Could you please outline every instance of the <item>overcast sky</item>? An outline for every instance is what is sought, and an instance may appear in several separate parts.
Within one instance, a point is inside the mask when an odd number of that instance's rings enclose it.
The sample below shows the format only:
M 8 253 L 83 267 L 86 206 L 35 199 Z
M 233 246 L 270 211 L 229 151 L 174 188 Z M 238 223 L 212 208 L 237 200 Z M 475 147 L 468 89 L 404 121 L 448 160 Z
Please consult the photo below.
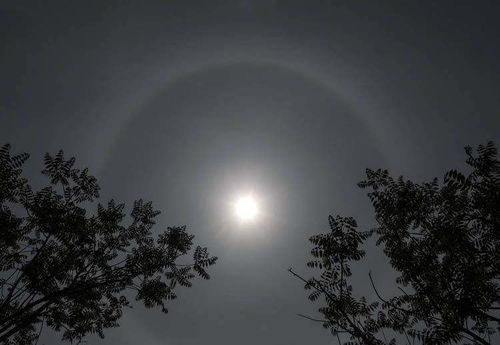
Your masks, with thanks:
M 11 142 L 14 151 L 32 153 L 25 174 L 41 184 L 42 155 L 62 148 L 82 166 L 88 166 L 100 181 L 104 203 L 111 197 L 128 204 L 139 197 L 150 200 L 162 211 L 156 232 L 170 225 L 187 225 L 197 240 L 220 258 L 210 281 L 196 281 L 193 289 L 179 290 L 179 299 L 170 304 L 169 315 L 139 307 L 126 311 L 119 328 L 107 330 L 105 340 L 89 337 L 89 343 L 98 345 L 333 344 L 335 339 L 319 325 L 297 317 L 297 313 L 316 315 L 299 282 L 287 273 L 289 266 L 306 276 L 310 274 L 305 266 L 311 248 L 307 237 L 327 230 L 328 214 L 355 216 L 364 228 L 373 226 L 373 214 L 364 192 L 356 187 L 366 168 L 388 168 L 393 173 L 421 181 L 443 176 L 445 169 L 463 167 L 463 147 L 500 139 L 500 56 L 498 15 L 500 8 L 497 1 L 268 1 L 35 1 L 0 1 L 0 144 Z M 390 270 L 380 255 L 369 249 L 369 259 L 354 277 L 359 293 L 372 294 L 366 283 L 367 271 L 372 270 L 381 290 L 389 293 L 394 287 Z M 245 193 L 254 193 L 261 213 L 252 223 L 241 224 L 235 217 L 230 203 Z M 46 331 L 42 342 L 55 345 L 58 336 Z

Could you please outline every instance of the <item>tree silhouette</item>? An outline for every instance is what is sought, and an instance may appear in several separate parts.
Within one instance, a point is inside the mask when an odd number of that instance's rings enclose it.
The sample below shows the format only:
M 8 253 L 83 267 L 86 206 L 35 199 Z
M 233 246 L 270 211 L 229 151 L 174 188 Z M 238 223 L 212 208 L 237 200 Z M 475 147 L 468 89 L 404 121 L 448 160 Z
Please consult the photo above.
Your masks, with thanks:
M 319 311 L 324 318 L 312 320 L 320 322 L 340 339 L 339 334 L 346 333 L 345 344 L 396 344 L 396 338 L 387 339 L 384 330 L 393 330 L 406 343 L 443 344 L 458 343 L 489 344 L 491 335 L 500 329 L 500 288 L 500 164 L 497 158 L 497 150 L 493 143 L 478 146 L 476 155 L 470 147 L 465 148 L 469 173 L 450 170 L 445 174 L 442 184 L 436 179 L 421 185 L 401 178 L 393 179 L 386 170 L 366 170 L 367 178 L 358 185 L 366 189 L 375 211 L 376 228 L 368 231 L 358 231 L 355 219 L 347 217 L 329 217 L 330 232 L 311 237 L 313 260 L 306 265 L 321 270 L 321 275 L 306 280 L 290 269 L 291 273 L 303 280 L 311 301 L 322 300 L 323 304 Z M 370 236 L 376 236 L 377 244 L 389 259 L 392 266 L 399 275 L 396 281 L 400 294 L 385 299 L 378 290 L 370 274 L 366 281 L 373 289 L 378 299 L 370 303 L 366 297 L 356 298 L 350 280 L 352 263 L 363 260 L 366 253 L 360 248 Z
M 36 192 L 21 175 L 23 163 L 28 159 L 28 154 L 10 155 L 10 145 L 4 145 L 0 151 L 0 343 L 22 345 L 36 343 L 43 324 L 61 333 L 64 340 L 79 341 L 88 333 L 97 333 L 101 338 L 105 328 L 116 327 L 123 308 L 129 305 L 128 290 L 148 308 L 158 306 L 166 313 L 166 301 L 176 298 L 176 286 L 190 287 L 196 274 L 205 280 L 211 278 L 205 269 L 215 263 L 217 258 L 209 255 L 206 248 L 199 247 L 193 248 L 193 235 L 188 234 L 185 227 L 170 227 L 156 237 L 152 233 L 155 218 L 160 212 L 153 209 L 151 202 L 135 201 L 128 225 L 123 225 L 125 216 L 123 204 L 117 204 L 112 200 L 105 206 L 99 204 L 93 213 L 92 203 L 99 195 L 98 181 L 85 170 L 74 169 L 74 157 L 66 161 L 61 150 L 54 157 L 46 153 L 44 174 L 50 179 L 50 185 Z M 191 263 L 178 262 L 192 250 L 193 254 Z

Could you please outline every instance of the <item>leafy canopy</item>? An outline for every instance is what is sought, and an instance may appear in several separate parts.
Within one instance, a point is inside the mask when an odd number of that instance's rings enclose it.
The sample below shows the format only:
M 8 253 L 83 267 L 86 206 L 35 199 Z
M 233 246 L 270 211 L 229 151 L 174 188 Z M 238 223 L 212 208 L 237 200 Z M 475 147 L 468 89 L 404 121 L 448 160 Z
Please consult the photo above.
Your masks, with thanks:
M 205 280 L 211 278 L 205 269 L 216 263 L 217 258 L 209 255 L 207 249 L 193 245 L 194 236 L 187 233 L 185 226 L 168 228 L 157 236 L 153 236 L 152 229 L 159 212 L 153 208 L 151 202 L 135 201 L 128 224 L 124 225 L 124 204 L 117 204 L 112 200 L 105 206 L 98 204 L 94 213 L 88 211 L 99 196 L 97 180 L 85 169 L 81 170 L 74 167 L 75 159 L 66 160 L 60 150 L 54 157 L 46 153 L 44 174 L 50 179 L 50 185 L 38 191 L 33 191 L 27 180 L 21 176 L 23 163 L 28 159 L 28 154 L 10 155 L 10 145 L 4 145 L 0 151 L 0 343 L 22 345 L 35 343 L 44 324 L 57 331 L 61 331 L 63 340 L 78 341 L 91 332 L 103 337 L 103 329 L 117 326 L 123 308 L 129 305 L 129 296 L 133 295 L 148 308 L 157 306 L 167 313 L 166 301 L 176 298 L 176 286 L 190 287 L 196 274 Z M 190 263 L 179 264 L 191 251 L 193 256 Z
M 497 150 L 493 143 L 478 146 L 476 155 L 470 147 L 465 148 L 470 173 L 466 174 L 455 170 L 447 171 L 441 184 L 437 179 L 421 184 L 400 178 L 394 180 L 386 170 L 367 170 L 367 179 L 358 185 L 366 189 L 375 211 L 376 228 L 368 231 L 359 231 L 353 217 L 329 216 L 330 232 L 311 237 L 313 260 L 306 265 L 321 270 L 320 276 L 306 280 L 290 271 L 305 282 L 305 288 L 311 291 L 310 300 L 322 300 L 323 304 L 319 311 L 323 316 L 319 321 L 347 344 L 395 344 L 397 338 L 387 339 L 384 330 L 390 330 L 406 343 L 444 344 L 457 343 L 489 344 L 490 336 L 499 330 L 500 288 L 500 163 L 497 158 Z M 352 263 L 364 261 L 365 254 L 361 247 L 370 236 L 375 236 L 378 245 L 389 259 L 393 269 L 400 274 L 395 283 L 401 293 L 386 299 L 378 291 L 370 274 L 367 283 L 372 286 L 377 299 L 370 303 L 366 297 L 355 298 L 350 280 Z

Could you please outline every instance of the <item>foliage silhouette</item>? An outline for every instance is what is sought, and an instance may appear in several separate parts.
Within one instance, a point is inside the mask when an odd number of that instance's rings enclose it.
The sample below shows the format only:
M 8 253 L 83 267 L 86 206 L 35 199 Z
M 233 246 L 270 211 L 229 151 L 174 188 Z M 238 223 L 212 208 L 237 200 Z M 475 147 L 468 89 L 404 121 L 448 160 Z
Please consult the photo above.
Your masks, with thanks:
M 387 339 L 384 330 L 391 330 L 408 344 L 421 343 L 431 345 L 458 343 L 489 344 L 490 335 L 499 330 L 500 290 L 500 166 L 495 145 L 491 142 L 478 147 L 476 155 L 470 147 L 465 147 L 466 161 L 471 171 L 467 174 L 454 170 L 447 171 L 441 185 L 437 178 L 422 185 L 400 178 L 394 180 L 386 170 L 366 170 L 367 179 L 358 186 L 369 190 L 368 195 L 374 208 L 377 227 L 368 231 L 358 231 L 355 219 L 348 217 L 329 217 L 330 232 L 311 237 L 310 241 L 314 246 L 311 253 L 314 258 L 306 266 L 321 270 L 320 276 L 306 280 L 290 269 L 292 274 L 304 281 L 306 289 L 311 291 L 309 297 L 311 301 L 322 300 L 323 304 L 319 311 L 324 318 L 313 320 L 321 323 L 346 344 L 396 344 L 396 338 Z M 365 252 L 360 248 L 370 236 L 374 236 L 393 267 L 399 274 L 396 283 L 401 293 L 386 299 L 378 292 L 370 272 L 367 282 L 371 285 L 378 300 L 371 302 L 365 297 L 355 298 L 350 280 L 352 263 L 364 260 Z M 347 337 L 338 335 L 346 332 Z
M 125 217 L 124 205 L 110 201 L 106 207 L 98 203 L 95 214 L 89 214 L 90 205 L 99 195 L 98 181 L 85 170 L 74 169 L 74 157 L 66 161 L 61 150 L 54 157 L 46 153 L 44 174 L 50 179 L 50 185 L 36 192 L 21 175 L 23 163 L 29 158 L 27 153 L 11 156 L 9 144 L 0 149 L 0 323 L 0 344 L 28 345 L 35 343 L 44 324 L 57 331 L 61 331 L 63 340 L 80 341 L 86 334 L 95 333 L 102 337 L 105 328 L 116 327 L 123 308 L 130 304 L 125 292 L 131 290 L 147 308 L 158 306 L 166 313 L 166 301 L 176 298 L 176 286 L 190 287 L 195 274 L 208 280 L 207 267 L 215 264 L 217 258 L 209 255 L 206 248 L 194 247 L 192 260 L 189 264 L 179 263 L 193 248 L 193 235 L 188 234 L 185 227 L 170 227 L 156 237 L 152 233 L 155 218 L 160 212 L 153 209 L 151 202 L 135 201 L 131 212 L 129 225 L 122 225 Z

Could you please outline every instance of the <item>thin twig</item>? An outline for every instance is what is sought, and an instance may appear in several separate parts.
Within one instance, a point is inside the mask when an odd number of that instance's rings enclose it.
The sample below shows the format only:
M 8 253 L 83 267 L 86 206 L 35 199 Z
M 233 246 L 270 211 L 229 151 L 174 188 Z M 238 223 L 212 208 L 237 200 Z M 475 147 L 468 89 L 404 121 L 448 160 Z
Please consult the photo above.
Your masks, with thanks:
M 323 320 L 314 318 L 301 314 L 296 314 L 300 317 L 302 317 L 309 320 L 316 322 L 328 323 L 328 320 Z

